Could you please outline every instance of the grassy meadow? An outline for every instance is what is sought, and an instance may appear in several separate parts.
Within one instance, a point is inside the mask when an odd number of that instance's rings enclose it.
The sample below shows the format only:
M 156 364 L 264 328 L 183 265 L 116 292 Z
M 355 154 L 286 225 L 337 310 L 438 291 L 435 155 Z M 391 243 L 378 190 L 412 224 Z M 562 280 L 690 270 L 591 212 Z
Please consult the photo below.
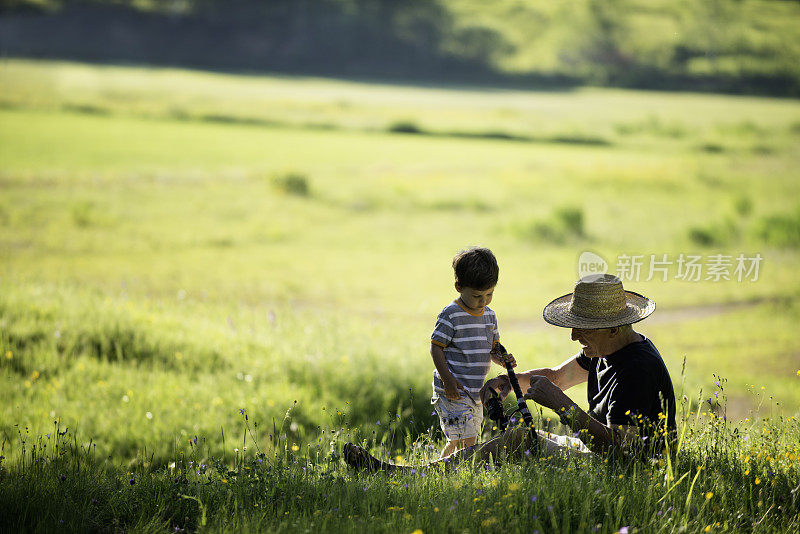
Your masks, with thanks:
M 564 92 L 394 85 L 318 78 L 225 75 L 188 71 L 4 59 L 0 64 L 0 438 L 0 529 L 130 531 L 296 531 L 311 529 L 358 531 L 600 531 L 790 531 L 798 527 L 800 452 L 800 341 L 795 334 L 800 312 L 796 271 L 800 255 L 800 106 L 795 100 L 586 88 Z M 476 243 L 491 247 L 502 268 L 494 302 L 504 343 L 524 368 L 558 364 L 578 350 L 567 331 L 543 324 L 540 311 L 549 300 L 572 290 L 582 251 L 600 254 L 614 271 L 619 255 L 643 255 L 641 279 L 624 281 L 627 288 L 654 298 L 659 309 L 638 328 L 658 345 L 675 383 L 684 438 L 675 462 L 628 466 L 593 460 L 537 459 L 525 465 L 388 478 L 350 473 L 337 458 L 344 441 L 365 441 L 379 455 L 413 463 L 437 456 L 443 440 L 431 414 L 429 337 L 436 314 L 454 297 L 450 259 L 457 250 Z M 667 281 L 647 274 L 649 255 L 762 255 L 758 279 L 680 281 L 673 263 Z M 539 424 L 559 429 L 546 410 Z M 585 406 L 585 390 L 577 388 L 570 395 Z

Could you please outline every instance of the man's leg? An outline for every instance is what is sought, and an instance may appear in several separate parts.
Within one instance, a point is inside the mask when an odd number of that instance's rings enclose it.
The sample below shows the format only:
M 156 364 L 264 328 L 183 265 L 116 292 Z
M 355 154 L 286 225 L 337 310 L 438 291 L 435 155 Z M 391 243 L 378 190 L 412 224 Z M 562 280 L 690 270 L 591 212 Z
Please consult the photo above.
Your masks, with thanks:
M 502 458 L 514 461 L 522 460 L 535 451 L 539 445 L 540 438 L 537 433 L 525 428 L 513 428 L 485 443 L 460 450 L 444 458 L 418 466 L 400 466 L 380 461 L 372 456 L 362 448 L 349 443 L 344 446 L 344 460 L 353 467 L 371 470 L 382 470 L 390 472 L 399 471 L 408 471 L 422 467 L 433 467 L 441 465 L 453 466 L 468 461 L 475 461 L 479 463 L 486 463 L 491 459 L 495 461 Z
M 524 428 L 517 427 L 509 430 L 503 434 L 479 445 L 466 448 L 431 464 L 436 465 L 440 464 L 455 465 L 468 461 L 475 461 L 479 463 L 484 463 L 502 458 L 514 461 L 522 460 L 536 450 L 538 446 L 538 438 L 536 433 Z
M 573 437 L 553 434 L 539 430 L 539 440 L 542 454 L 546 456 L 573 455 L 591 454 L 592 451 L 579 439 Z

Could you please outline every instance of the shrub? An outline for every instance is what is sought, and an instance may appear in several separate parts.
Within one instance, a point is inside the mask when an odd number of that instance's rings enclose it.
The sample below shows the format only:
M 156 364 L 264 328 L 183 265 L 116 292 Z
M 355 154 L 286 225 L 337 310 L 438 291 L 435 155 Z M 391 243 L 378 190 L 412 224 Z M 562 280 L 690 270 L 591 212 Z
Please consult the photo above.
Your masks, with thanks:
M 742 217 L 746 217 L 752 214 L 753 208 L 753 202 L 749 197 L 745 196 L 739 196 L 734 202 L 734 207 L 737 214 Z
M 701 246 L 709 246 L 721 243 L 712 231 L 707 228 L 694 227 L 689 229 L 689 238 L 694 243 Z
M 387 127 L 387 131 L 394 133 L 398 133 L 419 134 L 425 133 L 423 129 L 418 126 L 417 124 L 412 121 L 399 121 L 393 123 Z
M 725 151 L 725 147 L 718 143 L 710 142 L 702 144 L 698 148 L 702 151 L 708 153 L 722 153 Z
M 303 174 L 294 172 L 293 172 L 278 176 L 273 179 L 273 185 L 280 191 L 286 194 L 303 197 L 308 197 L 310 194 L 310 189 L 307 177 Z
M 579 133 L 573 134 L 559 134 L 550 137 L 546 140 L 553 143 L 566 144 L 584 145 L 591 146 L 609 146 L 613 145 L 610 141 L 602 137 Z
M 580 239 L 586 237 L 584 226 L 584 217 L 582 208 L 568 206 L 557 209 L 553 214 L 549 220 L 539 220 L 530 222 L 522 228 L 520 233 L 525 237 L 530 239 L 558 244 L 564 243 L 569 240 Z
M 712 246 L 719 246 L 728 244 L 736 239 L 739 235 L 739 228 L 735 221 L 731 219 L 725 219 L 727 220 L 704 227 L 697 226 L 690 228 L 688 234 L 690 239 L 694 244 L 705 247 Z
M 800 206 L 793 213 L 772 215 L 762 218 L 756 226 L 756 235 L 760 238 L 767 244 L 782 247 L 800 247 Z
M 584 237 L 584 223 L 583 212 L 580 208 L 572 207 L 564 207 L 559 209 L 555 213 L 556 221 L 560 223 L 567 231 L 570 234 L 577 237 Z
M 87 227 L 92 225 L 94 218 L 94 203 L 87 201 L 77 203 L 72 206 L 71 213 L 73 223 L 78 227 Z

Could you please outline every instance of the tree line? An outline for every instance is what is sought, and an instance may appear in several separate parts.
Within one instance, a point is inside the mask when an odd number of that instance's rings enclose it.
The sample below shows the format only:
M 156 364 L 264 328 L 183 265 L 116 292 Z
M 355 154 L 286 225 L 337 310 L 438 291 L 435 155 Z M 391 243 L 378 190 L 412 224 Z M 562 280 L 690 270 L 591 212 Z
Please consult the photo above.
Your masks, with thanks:
M 698 90 L 800 96 L 800 3 L 777 0 L 650 0 L 575 0 L 571 2 L 467 2 L 451 0 L 0 0 L 0 52 L 7 56 L 46 57 L 109 62 L 119 61 L 218 69 L 446 81 L 458 81 L 531 85 L 595 85 L 684 90 Z

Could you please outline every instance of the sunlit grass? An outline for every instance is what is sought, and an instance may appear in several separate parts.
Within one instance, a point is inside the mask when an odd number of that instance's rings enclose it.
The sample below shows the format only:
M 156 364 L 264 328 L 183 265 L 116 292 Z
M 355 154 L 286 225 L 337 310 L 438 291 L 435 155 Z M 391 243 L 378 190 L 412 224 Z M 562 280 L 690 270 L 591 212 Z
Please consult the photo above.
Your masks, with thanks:
M 463 464 L 456 469 L 420 467 L 435 454 L 436 445 L 429 438 L 401 437 L 399 450 L 381 443 L 393 432 L 387 419 L 371 425 L 379 433 L 355 433 L 346 427 L 329 428 L 316 440 L 305 440 L 293 433 L 293 409 L 278 424 L 262 425 L 247 409 L 235 409 L 240 424 L 228 429 L 224 452 L 209 458 L 206 438 L 190 436 L 177 439 L 167 460 L 153 463 L 145 453 L 126 470 L 103 461 L 92 443 L 83 444 L 74 433 L 56 424 L 43 436 L 21 428 L 17 439 L 23 441 L 24 455 L 0 461 L 0 469 L 10 469 L 2 479 L 5 508 L 17 514 L 6 524 L 18 528 L 98 528 L 112 521 L 120 527 L 138 530 L 210 531 L 296 529 L 323 529 L 343 531 L 452 530 L 489 531 L 506 524 L 513 531 L 633 532 L 638 531 L 670 532 L 675 530 L 785 532 L 797 528 L 799 502 L 794 490 L 800 465 L 799 427 L 797 419 L 765 419 L 733 425 L 714 413 L 724 409 L 724 386 L 721 382 L 700 415 L 683 405 L 679 422 L 680 442 L 678 451 L 652 462 L 605 460 L 599 457 L 565 459 L 532 455 L 521 463 L 503 462 L 491 470 L 481 464 Z M 345 468 L 338 456 L 344 440 L 362 440 L 376 455 L 419 467 L 407 473 L 391 476 L 362 474 Z M 399 429 L 409 422 L 398 414 Z
M 519 530 L 615 532 L 624 526 L 646 530 L 790 530 L 796 526 L 797 496 L 787 481 L 797 477 L 798 342 L 795 336 L 798 250 L 791 240 L 791 215 L 797 208 L 800 110 L 795 101 L 594 90 L 560 94 L 414 88 L 325 80 L 235 76 L 11 60 L 0 67 L 4 108 L 0 110 L 0 428 L 4 459 L 0 473 L 10 511 L 30 502 L 46 503 L 48 515 L 18 515 L 19 527 L 90 529 L 117 521 L 131 530 L 196 529 L 206 509 L 208 530 L 365 530 L 393 530 L 493 530 L 518 520 Z M 542 324 L 541 309 L 575 283 L 579 253 L 590 249 L 613 263 L 619 254 L 763 254 L 758 281 L 644 281 L 624 283 L 658 302 L 656 314 L 636 327 L 660 348 L 688 417 L 685 448 L 675 465 L 612 466 L 541 460 L 527 466 L 390 480 L 347 473 L 335 456 L 345 439 L 364 440 L 381 456 L 415 462 L 436 454 L 442 445 L 429 402 L 432 366 L 427 341 L 437 312 L 454 297 L 450 261 L 454 252 L 472 243 L 490 246 L 500 259 L 500 281 L 493 301 L 503 339 L 523 368 L 556 365 L 578 350 L 567 331 Z M 53 420 L 69 430 L 74 448 L 63 462 L 21 463 L 39 437 L 52 433 Z M 773 215 L 786 216 L 785 241 L 766 241 L 761 228 Z M 452 136 L 489 127 L 531 136 L 528 140 Z M 386 131 L 398 119 L 420 127 L 418 135 Z M 253 425 L 258 447 L 244 435 L 242 408 Z M 580 231 L 563 231 L 565 213 L 581 221 Z M 604 138 L 610 144 L 580 144 L 580 136 Z M 585 406 L 584 388 L 569 393 Z M 288 441 L 269 441 L 279 427 Z M 697 242 L 698 230 L 715 244 Z M 559 142 L 541 136 L 573 135 Z
M 722 143 L 723 148 L 751 149 L 753 145 L 778 150 L 786 148 L 785 136 L 800 119 L 796 104 L 791 100 L 733 96 L 649 92 L 588 88 L 565 91 L 532 91 L 470 87 L 445 88 L 350 81 L 297 76 L 239 76 L 183 70 L 81 65 L 72 63 L 7 59 L 0 64 L 0 102 L 8 107 L 71 111 L 102 116 L 106 114 L 189 121 L 234 122 L 330 129 L 385 130 L 398 123 L 409 123 L 426 132 L 441 133 L 507 134 L 547 138 L 571 136 L 602 139 L 613 143 L 667 147 L 695 146 L 712 141 Z

